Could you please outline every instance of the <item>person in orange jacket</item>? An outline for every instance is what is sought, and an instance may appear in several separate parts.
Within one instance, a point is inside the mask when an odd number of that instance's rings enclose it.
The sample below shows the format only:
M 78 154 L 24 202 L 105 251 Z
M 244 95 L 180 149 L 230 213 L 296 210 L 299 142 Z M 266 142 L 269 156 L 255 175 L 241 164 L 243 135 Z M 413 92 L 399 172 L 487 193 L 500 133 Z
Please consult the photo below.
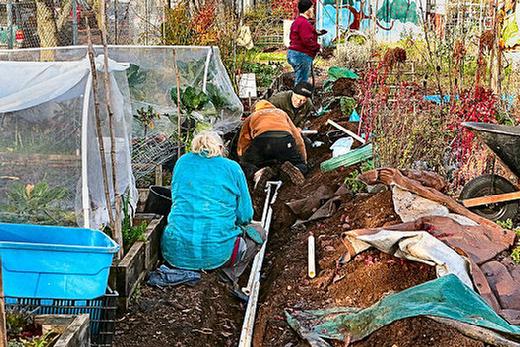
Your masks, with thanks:
M 307 171 L 307 155 L 303 138 L 299 130 L 286 113 L 266 100 L 261 100 L 255 106 L 255 112 L 245 119 L 240 132 L 238 141 L 237 152 L 242 166 L 247 175 L 254 176 L 255 186 L 262 186 L 262 183 L 272 178 L 276 174 L 271 166 L 281 164 L 280 168 L 282 172 L 286 174 L 293 183 L 299 185 L 304 182 L 304 175 Z

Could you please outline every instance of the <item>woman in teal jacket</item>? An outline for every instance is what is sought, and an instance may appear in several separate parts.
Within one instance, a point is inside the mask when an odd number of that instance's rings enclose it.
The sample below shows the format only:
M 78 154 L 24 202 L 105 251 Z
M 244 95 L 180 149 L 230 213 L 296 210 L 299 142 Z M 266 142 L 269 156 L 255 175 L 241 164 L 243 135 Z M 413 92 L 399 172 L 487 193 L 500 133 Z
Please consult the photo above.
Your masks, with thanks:
M 194 136 L 191 153 L 183 155 L 176 163 L 172 179 L 172 207 L 168 217 L 168 224 L 162 238 L 162 253 L 165 260 L 174 267 L 191 270 L 208 270 L 222 267 L 227 268 L 224 272 L 234 281 L 243 271 L 248 262 L 256 253 L 263 241 L 264 236 L 262 232 L 248 226 L 253 216 L 253 207 L 245 176 L 238 163 L 223 157 L 225 151 L 222 139 L 216 132 L 206 131 Z

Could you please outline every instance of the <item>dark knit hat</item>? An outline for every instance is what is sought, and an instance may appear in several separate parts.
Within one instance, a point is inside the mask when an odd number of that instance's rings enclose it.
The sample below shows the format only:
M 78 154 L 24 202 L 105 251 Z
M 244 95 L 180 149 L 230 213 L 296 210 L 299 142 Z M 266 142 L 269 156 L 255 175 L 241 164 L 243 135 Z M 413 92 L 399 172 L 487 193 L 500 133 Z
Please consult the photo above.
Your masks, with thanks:
M 298 9 L 300 14 L 302 14 L 314 6 L 314 4 L 312 0 L 299 0 L 298 5 Z
M 307 97 L 311 97 L 313 93 L 314 89 L 312 85 L 310 83 L 306 82 L 300 82 L 293 88 L 293 92 L 296 94 L 301 95 Z

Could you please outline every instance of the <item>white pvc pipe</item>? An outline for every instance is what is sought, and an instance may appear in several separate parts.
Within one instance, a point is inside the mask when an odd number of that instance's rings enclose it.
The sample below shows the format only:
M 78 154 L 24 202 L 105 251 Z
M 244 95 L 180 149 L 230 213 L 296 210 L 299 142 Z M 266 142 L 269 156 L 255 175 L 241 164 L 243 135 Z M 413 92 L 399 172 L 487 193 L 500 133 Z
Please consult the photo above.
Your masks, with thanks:
M 141 45 L 108 45 L 109 48 L 135 48 L 158 49 L 172 48 L 201 49 L 210 49 L 215 46 L 200 46 L 188 45 L 184 46 L 180 45 L 174 45 L 170 46 L 166 45 L 153 46 Z M 29 51 L 54 50 L 59 50 L 82 49 L 86 49 L 89 47 L 85 45 L 78 45 L 74 46 L 65 46 L 40 48 L 27 48 L 12 50 L 4 49 L 0 49 L 0 53 L 28 52 Z M 102 48 L 104 46 L 98 45 L 93 45 L 94 49 L 98 48 Z
M 207 82 L 209 66 L 212 54 L 212 49 L 209 49 L 207 54 L 204 71 L 203 85 L 202 89 L 206 94 L 207 88 Z
M 262 229 L 266 230 L 266 224 L 267 214 L 269 209 L 271 193 L 271 184 L 267 184 L 266 192 L 266 196 L 263 209 L 261 220 Z M 250 275 L 247 286 L 244 288 L 242 290 L 244 294 L 249 295 L 252 291 L 253 284 L 254 280 L 254 276 Z M 258 253 L 254 259 L 251 270 L 251 274 L 256 273 L 258 266 L 259 261 L 258 260 Z M 266 237 L 267 239 L 267 234 Z
M 260 272 L 266 248 L 269 231 L 273 213 L 272 206 L 276 200 L 278 191 L 282 183 L 281 181 L 273 182 L 267 182 L 268 191 L 271 185 L 276 186 L 272 196 L 266 195 L 266 201 L 268 201 L 268 210 L 265 216 L 264 228 L 266 232 L 266 238 L 259 252 L 255 257 L 249 280 L 252 282 L 250 287 L 248 283 L 248 288 L 244 288 L 243 291 L 250 291 L 246 311 L 239 342 L 239 347 L 250 347 L 252 340 L 255 319 L 260 286 Z
M 339 130 L 340 130 L 346 133 L 354 138 L 363 144 L 367 143 L 366 142 L 365 140 L 356 134 L 340 125 L 337 123 L 329 119 L 326 123 L 331 125 Z
M 245 317 L 239 342 L 239 347 L 250 347 L 251 345 L 253 333 L 255 319 L 260 285 L 260 277 L 261 263 L 264 257 L 266 246 L 266 241 L 258 254 L 260 267 L 257 268 L 255 273 L 251 273 L 251 277 L 254 277 L 254 279 L 248 301 L 246 310 Z M 272 208 L 269 208 L 267 220 L 270 225 L 272 215 Z
M 90 204 L 88 184 L 88 125 L 89 115 L 90 95 L 92 87 L 92 74 L 89 72 L 86 84 L 83 99 L 82 117 L 81 140 L 81 176 L 82 188 L 81 192 L 82 196 L 82 202 L 84 225 L 85 228 L 90 228 Z
M 318 132 L 318 130 L 301 130 L 301 134 L 304 135 L 310 135 L 317 134 Z
M 315 239 L 314 237 L 311 233 L 308 238 L 308 276 L 313 279 L 316 275 L 315 258 Z

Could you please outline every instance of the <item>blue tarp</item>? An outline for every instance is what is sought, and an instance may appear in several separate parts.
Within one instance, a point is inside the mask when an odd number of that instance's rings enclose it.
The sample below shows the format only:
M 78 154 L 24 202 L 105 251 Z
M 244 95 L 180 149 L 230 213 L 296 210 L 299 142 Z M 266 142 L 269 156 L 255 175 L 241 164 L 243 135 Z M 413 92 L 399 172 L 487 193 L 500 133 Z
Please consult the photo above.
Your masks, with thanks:
M 481 327 L 505 334 L 510 338 L 520 340 L 520 327 L 511 325 L 495 313 L 479 295 L 460 281 L 457 276 L 451 274 L 385 297 L 371 307 L 364 309 L 351 307 L 304 311 L 287 311 L 286 314 L 289 325 L 314 346 L 330 346 L 324 339 L 333 339 L 343 341 L 350 334 L 352 342 L 365 338 L 378 329 L 402 319 L 420 316 L 430 316 L 446 318 Z

